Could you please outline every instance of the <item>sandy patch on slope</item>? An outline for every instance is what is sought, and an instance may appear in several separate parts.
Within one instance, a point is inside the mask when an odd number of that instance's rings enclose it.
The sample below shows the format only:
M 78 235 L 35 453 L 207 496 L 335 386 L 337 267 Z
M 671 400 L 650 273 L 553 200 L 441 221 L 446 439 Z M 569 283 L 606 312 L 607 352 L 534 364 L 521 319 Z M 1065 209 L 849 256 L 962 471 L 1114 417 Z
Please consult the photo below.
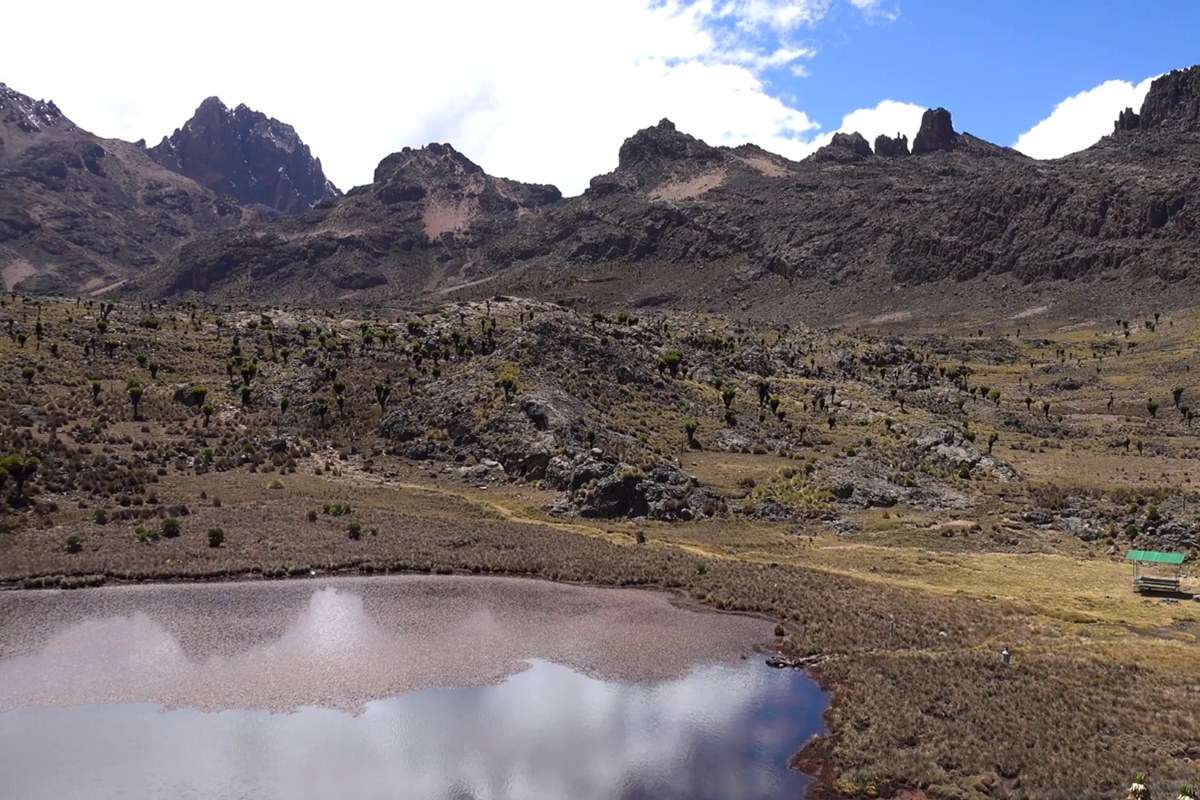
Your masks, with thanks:
M 782 177 L 787 175 L 788 171 L 784 167 L 768 158 L 763 156 L 747 156 L 735 155 L 741 162 L 764 175 L 770 177 Z
M 699 175 L 691 179 L 669 182 L 657 188 L 650 193 L 650 199 L 676 201 L 693 199 L 723 184 L 727 177 L 725 169 L 719 169 Z
M 459 233 L 467 229 L 475 215 L 475 211 L 473 203 L 464 200 L 459 202 L 431 201 L 425 207 L 422 214 L 422 221 L 425 234 L 430 241 L 435 241 L 446 233 Z
M 18 259 L 4 266 L 0 274 L 2 275 L 6 290 L 11 290 L 21 281 L 36 274 L 34 266 L 28 261 L 24 259 Z

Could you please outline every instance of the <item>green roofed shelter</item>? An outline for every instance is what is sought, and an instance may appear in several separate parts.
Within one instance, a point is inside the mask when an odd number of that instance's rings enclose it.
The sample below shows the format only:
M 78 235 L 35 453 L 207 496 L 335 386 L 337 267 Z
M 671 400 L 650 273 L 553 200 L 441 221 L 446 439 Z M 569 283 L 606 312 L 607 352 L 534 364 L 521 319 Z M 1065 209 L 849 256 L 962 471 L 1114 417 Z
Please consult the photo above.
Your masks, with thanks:
M 1177 593 L 1180 588 L 1180 568 L 1186 556 L 1182 553 L 1142 550 L 1130 550 L 1126 556 L 1126 560 L 1134 564 L 1133 588 L 1140 593 Z M 1142 566 L 1151 567 L 1173 567 L 1171 576 L 1142 574 Z
M 1185 554 L 1179 553 L 1144 550 L 1131 550 L 1126 554 L 1126 559 L 1133 562 L 1163 564 L 1172 565 L 1181 565 L 1185 559 Z

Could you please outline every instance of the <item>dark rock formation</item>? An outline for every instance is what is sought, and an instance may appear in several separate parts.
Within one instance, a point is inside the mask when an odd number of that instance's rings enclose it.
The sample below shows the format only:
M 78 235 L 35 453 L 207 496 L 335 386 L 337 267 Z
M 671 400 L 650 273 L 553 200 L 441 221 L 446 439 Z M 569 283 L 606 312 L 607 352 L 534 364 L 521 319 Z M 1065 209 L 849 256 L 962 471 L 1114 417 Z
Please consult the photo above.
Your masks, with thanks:
M 901 157 L 905 157 L 910 154 L 909 149 L 908 138 L 906 135 L 898 133 L 894 138 L 881 134 L 875 138 L 874 149 L 877 156 L 890 158 Z
M 2 288 L 46 292 L 99 291 L 148 270 L 183 240 L 196 233 L 232 225 L 240 219 L 241 210 L 191 181 L 156 165 L 139 146 L 121 141 L 101 139 L 73 124 L 52 101 L 34 100 L 0 83 L 0 275 Z
M 929 109 L 924 112 L 919 130 L 913 142 L 912 153 L 918 155 L 939 151 L 950 151 L 959 145 L 959 137 L 954 131 L 950 112 L 943 108 Z
M 622 145 L 618 154 L 618 171 L 628 173 L 644 173 L 660 169 L 664 163 L 688 160 L 711 162 L 720 161 L 721 155 L 719 150 L 690 135 L 679 132 L 669 119 L 664 118 L 655 126 L 644 129 L 627 139 Z
M 1137 130 L 1140 126 L 1140 115 L 1128 107 L 1120 112 L 1118 118 L 1114 124 L 1114 132 L 1128 131 Z
M 1140 126 L 1144 128 L 1160 128 L 1171 127 L 1192 130 L 1200 129 L 1200 65 L 1187 69 L 1175 70 L 1154 80 L 1143 103 L 1140 115 Z
M 672 180 L 719 166 L 724 158 L 721 151 L 692 136 L 678 131 L 671 121 L 664 118 L 657 125 L 640 130 L 623 143 L 618 153 L 618 167 L 613 172 L 593 178 L 586 193 L 592 196 L 599 196 L 614 192 L 634 190 L 646 190 Z
M 1126 131 L 1064 158 L 1041 162 L 954 130 L 949 112 L 935 108 L 925 113 L 909 159 L 903 137 L 879 137 L 874 158 L 860 135 L 840 134 L 813 157 L 797 163 L 750 145 L 717 148 L 681 132 L 667 120 L 632 135 L 620 149 L 618 166 L 578 197 L 563 199 L 556 189 L 493 177 L 447 144 L 403 150 L 382 160 L 372 182 L 297 215 L 257 219 L 235 227 L 213 216 L 213 195 L 189 179 L 154 166 L 138 146 L 91 137 L 58 120 L 51 108 L 23 101 L 18 119 L 8 99 L 0 139 L 6 148 L 0 168 L 20 162 L 20 180 L 0 180 L 0 251 L 24 281 L 30 262 L 39 273 L 22 286 L 77 288 L 143 272 L 164 256 L 166 263 L 133 287 L 159 297 L 201 291 L 211 299 L 367 303 L 505 294 L 545 297 L 564 303 L 630 309 L 652 304 L 813 320 L 904 309 L 907 302 L 939 307 L 952 294 L 956 309 L 1024 303 L 1043 289 L 1033 307 L 1071 290 L 1093 310 L 1101 300 L 1114 308 L 1148 296 L 1136 289 L 1170 286 L 1183 303 L 1200 288 L 1200 179 L 1200 126 L 1195 124 L 1200 70 L 1190 69 L 1155 80 L 1140 114 L 1127 112 L 1116 126 Z M 993 280 L 987 287 L 955 288 L 960 282 Z M 56 236 L 38 238 L 52 225 Z
M 816 160 L 843 163 L 858 161 L 869 158 L 873 155 L 870 145 L 859 132 L 851 133 L 835 133 L 830 143 L 817 151 L 813 156 Z
M 325 177 L 319 159 L 314 157 L 292 127 L 241 104 L 231 111 L 215 96 L 203 101 L 189 121 L 147 152 L 157 163 L 192 178 L 208 188 L 245 204 L 259 204 L 284 213 L 297 213 L 340 193 Z
M 850 309 L 837 298 L 861 295 L 861 287 L 875 287 L 881 302 L 892 288 L 1000 276 L 1018 285 L 1106 275 L 1106 287 L 1143 279 L 1179 283 L 1200 265 L 1200 205 L 1187 200 L 1200 190 L 1193 159 L 1200 156 L 1200 138 L 1171 126 L 1108 139 L 1077 155 L 1043 163 L 954 130 L 947 110 L 927 111 L 913 151 L 939 157 L 870 157 L 861 136 L 839 135 L 821 152 L 797 164 L 754 147 L 713 147 L 664 121 L 629 137 L 613 172 L 596 178 L 583 196 L 559 200 L 555 190 L 493 179 L 446 144 L 402 152 L 383 160 L 374 182 L 302 223 L 284 221 L 186 246 L 172 269 L 177 278 L 156 291 L 169 294 L 183 287 L 229 298 L 251 296 L 315 301 L 357 290 L 356 299 L 407 297 L 415 291 L 515 294 L 629 308 L 664 296 L 674 307 L 722 309 L 735 302 L 751 311 L 765 306 L 787 315 L 806 297 L 808 318 L 831 318 Z M 331 277 L 362 270 L 385 276 L 387 283 L 342 291 L 369 282 Z M 956 303 L 984 302 L 994 295 L 983 291 Z M 897 137 L 895 152 L 903 153 L 903 137 Z
M 5 141 L 18 135 L 29 137 L 47 130 L 58 128 L 74 129 L 73 123 L 66 119 L 53 101 L 34 100 L 0 83 L 0 131 L 5 131 L 9 135 L 0 135 L 0 157 L 4 157 L 5 151 L 12 148 Z
M 478 258 L 473 254 L 482 244 L 511 229 L 518 220 L 537 215 L 561 201 L 561 193 L 553 186 L 528 184 L 492 176 L 448 144 L 435 143 L 421 148 L 407 148 L 384 158 L 376 168 L 373 183 L 355 188 L 338 200 L 323 202 L 306 214 L 269 219 L 253 229 L 245 228 L 188 242 L 162 272 L 144 284 L 153 293 L 236 291 L 244 297 L 285 297 L 320 303 L 353 291 L 379 297 L 420 291 L 434 273 L 469 283 Z

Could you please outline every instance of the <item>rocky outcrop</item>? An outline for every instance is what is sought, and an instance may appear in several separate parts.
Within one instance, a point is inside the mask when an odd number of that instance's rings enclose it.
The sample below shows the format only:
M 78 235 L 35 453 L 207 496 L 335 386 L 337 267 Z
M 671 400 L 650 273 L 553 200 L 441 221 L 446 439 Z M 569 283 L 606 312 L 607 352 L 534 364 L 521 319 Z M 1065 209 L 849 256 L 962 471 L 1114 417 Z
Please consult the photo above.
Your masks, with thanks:
M 1114 307 L 1148 295 L 1129 286 L 1170 287 L 1183 299 L 1200 289 L 1200 204 L 1191 201 L 1200 191 L 1196 68 L 1155 80 L 1140 114 L 1124 113 L 1116 126 L 1126 130 L 1062 160 L 1038 161 L 955 130 L 948 110 L 926 111 L 908 159 L 904 137 L 879 137 L 874 155 L 860 135 L 840 134 L 812 157 L 796 163 L 749 145 L 718 148 L 678 130 L 668 119 L 637 132 L 621 146 L 616 170 L 595 178 L 582 196 L 563 199 L 556 189 L 493 177 L 446 143 L 406 149 L 381 161 L 373 182 L 298 215 L 257 219 L 234 230 L 198 224 L 213 196 L 180 174 L 164 185 L 126 184 L 106 200 L 109 212 L 127 220 L 134 209 L 154 206 L 152 245 L 122 235 L 114 253 L 100 253 L 111 240 L 72 219 L 73 204 L 62 203 L 50 218 L 20 198 L 0 206 L 0 248 L 54 217 L 61 239 L 21 254 L 45 274 L 67 273 L 67 279 L 39 277 L 26 288 L 102 287 L 106 275 L 137 273 L 165 257 L 167 263 L 135 287 L 157 297 L 203 291 L 208 298 L 328 303 L 417 302 L 451 292 L 463 298 L 506 292 L 622 309 L 658 305 L 828 320 L 879 310 L 881 319 L 904 317 L 907 302 L 934 308 L 943 297 L 926 286 L 996 279 L 1005 286 L 954 292 L 956 308 L 1023 303 L 1046 283 L 1051 294 L 1085 295 L 1084 281 L 1095 281 L 1095 297 Z M 131 144 L 73 138 L 62 123 L 25 122 L 4 135 L 9 154 L 21 147 L 24 186 L 47 197 L 87 182 L 111 180 L 121 147 L 146 154 Z M 0 182 L 0 195 L 22 192 Z M 26 103 L 23 120 L 38 111 Z
M 1200 205 L 1186 200 L 1200 188 L 1188 159 L 1200 156 L 1200 140 L 1171 126 L 1107 139 L 1077 155 L 1041 163 L 954 130 L 949 111 L 930 109 L 907 159 L 902 136 L 879 142 L 886 157 L 871 154 L 860 136 L 841 134 L 819 153 L 797 164 L 750 147 L 713 147 L 664 121 L 629 137 L 613 172 L 596 178 L 581 197 L 560 199 L 555 190 L 492 179 L 446 144 L 406 151 L 384 160 L 373 184 L 356 190 L 330 210 L 316 209 L 303 225 L 274 222 L 249 236 L 221 234 L 221 255 L 185 247 L 177 267 L 182 276 L 218 259 L 231 279 L 203 284 L 215 296 L 319 300 L 330 295 L 330 274 L 382 274 L 383 283 L 336 282 L 337 296 L 385 300 L 467 284 L 484 293 L 504 292 L 631 308 L 645 302 L 718 310 L 736 302 L 748 310 L 766 307 L 783 314 L 807 297 L 806 318 L 837 318 L 839 299 L 854 294 L 830 288 L 876 286 L 878 302 L 888 303 L 887 288 L 1000 276 L 1018 285 L 1109 275 L 1104 285 L 1118 287 L 1120 280 L 1180 282 L 1200 263 Z M 268 281 L 250 279 L 265 260 L 282 265 Z M 985 291 L 955 302 L 970 304 L 993 296 Z M 284 248 L 284 255 L 265 252 L 268 241 Z M 637 264 L 638 280 L 626 279 L 629 266 Z M 613 270 L 593 280 L 592 270 Z
M 0 161 L 15 155 L 38 138 L 46 138 L 54 133 L 67 134 L 79 130 L 62 113 L 53 101 L 36 100 L 0 83 Z
M 377 167 L 369 190 L 384 204 L 427 200 L 447 206 L 447 215 L 455 217 L 441 223 L 446 230 L 463 228 L 489 214 L 539 209 L 560 202 L 561 194 L 555 186 L 521 183 L 487 175 L 482 168 L 448 144 L 432 143 L 422 148 L 406 148 L 383 159 Z
M 187 178 L 168 171 L 152 161 L 143 149 L 131 143 L 97 137 L 74 124 L 53 101 L 35 100 L 0 83 L 0 288 L 32 292 L 95 292 L 119 286 L 128 279 L 147 272 L 183 241 L 197 233 L 229 226 L 239 222 L 242 210 Z
M 679 131 L 669 119 L 664 118 L 657 125 L 640 130 L 625 141 L 619 149 L 617 169 L 610 173 L 593 178 L 585 195 L 596 197 L 616 192 L 647 191 L 668 181 L 692 176 L 721 165 L 724 160 L 724 152 L 694 137 Z
M 890 137 L 884 134 L 877 136 L 874 143 L 874 150 L 876 155 L 881 157 L 890 158 L 906 157 L 910 155 L 908 139 L 906 135 L 897 133 L 896 137 Z
M 320 161 L 314 157 L 292 127 L 242 104 L 231 110 L 217 97 L 210 97 L 202 102 L 191 119 L 147 152 L 160 165 L 191 178 L 207 188 L 247 205 L 260 205 L 285 213 L 297 213 L 341 194 L 325 176 Z
M 1162 128 L 1175 128 L 1194 131 L 1200 129 L 1200 65 L 1187 69 L 1175 70 L 1154 80 L 1144 100 L 1139 116 L 1141 128 L 1149 129 Z
M 912 155 L 920 155 L 940 151 L 949 151 L 955 149 L 959 144 L 959 138 L 954 130 L 950 112 L 944 108 L 940 108 L 926 110 L 923 114 L 920 127 L 913 142 Z
M 190 240 L 158 273 L 139 287 L 145 292 L 159 296 L 199 293 L 271 300 L 285 297 L 308 303 L 326 303 L 332 298 L 352 296 L 380 300 L 400 295 L 411 296 L 432 287 L 431 276 L 468 283 L 480 277 L 471 271 L 479 268 L 478 247 L 561 202 L 561 193 L 553 186 L 524 183 L 490 175 L 450 145 L 435 143 L 419 148 L 405 148 L 384 158 L 377 166 L 372 183 L 352 189 L 346 196 L 322 203 L 302 216 L 278 216 L 255 226 Z
M 961 432 L 948 428 L 932 428 L 922 432 L 917 436 L 914 444 L 918 452 L 947 469 L 957 472 L 964 477 L 979 473 L 1004 482 L 1008 482 L 1020 480 L 1020 476 L 1015 469 L 1005 462 L 988 454 L 982 453 L 977 449 L 973 441 Z
M 618 154 L 618 172 L 645 175 L 677 161 L 712 162 L 721 160 L 721 154 L 719 150 L 690 135 L 678 131 L 673 122 L 664 117 L 657 125 L 643 129 L 627 139 L 622 145 Z
M 851 133 L 835 133 L 830 143 L 817 151 L 812 158 L 818 161 L 845 163 L 863 160 L 873 155 L 870 145 L 859 132 Z
M 659 520 L 690 520 L 714 516 L 727 510 L 725 501 L 719 494 L 698 484 L 695 479 L 676 468 L 664 465 L 646 472 L 625 464 L 601 461 L 589 456 L 580 456 L 575 463 L 565 462 L 555 463 L 551 474 L 561 487 L 569 492 L 552 509 L 556 514 L 598 518 L 644 517 Z
M 1117 119 L 1114 124 L 1114 133 L 1137 130 L 1140 126 L 1140 115 L 1128 107 L 1120 112 Z

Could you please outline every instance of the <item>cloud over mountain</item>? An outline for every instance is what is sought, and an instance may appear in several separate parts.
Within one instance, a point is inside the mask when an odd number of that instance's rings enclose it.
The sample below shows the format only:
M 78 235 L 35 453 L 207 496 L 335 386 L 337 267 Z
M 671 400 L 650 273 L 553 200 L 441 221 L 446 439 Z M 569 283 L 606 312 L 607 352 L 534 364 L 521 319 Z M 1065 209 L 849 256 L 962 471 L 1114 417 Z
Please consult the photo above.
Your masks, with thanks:
M 1121 80 L 1111 80 L 1062 100 L 1048 116 L 1020 135 L 1013 146 L 1026 155 L 1041 159 L 1057 158 L 1084 149 L 1112 131 L 1113 121 L 1122 109 L 1128 108 L 1139 109 L 1156 75 L 1135 84 Z
M 591 176 L 612 169 L 614 153 L 627 134 L 666 115 L 715 145 L 753 142 L 796 158 L 816 148 L 820 129 L 799 98 L 784 97 L 771 83 L 771 73 L 799 74 L 817 51 L 804 38 L 834 7 L 834 0 L 665 0 L 613 0 L 603 3 L 564 3 L 559 0 L 524 0 L 502 4 L 464 0 L 390 7 L 350 0 L 329 15 L 282 14 L 272 5 L 215 0 L 210 12 L 199 16 L 169 9 L 128 15 L 128 25 L 112 26 L 103 5 L 78 8 L 71 26 L 54 26 L 52 8 L 21 3 L 8 14 L 13 30 L 57 29 L 57 47 L 77 55 L 68 61 L 43 59 L 34 37 L 13 37 L 4 80 L 71 108 L 79 123 L 103 136 L 157 141 L 190 115 L 198 99 L 216 94 L 234 107 L 241 102 L 294 125 L 322 160 L 327 176 L 344 188 L 367 182 L 381 154 L 432 141 L 452 141 L 494 174 L 559 185 L 567 194 L 581 191 Z M 183 59 L 178 54 L 178 33 L 186 27 L 190 41 L 215 42 L 237 58 Z M 851 14 L 870 13 L 875 4 L 839 0 Z M 82 72 L 73 66 L 83 61 L 96 66 Z

